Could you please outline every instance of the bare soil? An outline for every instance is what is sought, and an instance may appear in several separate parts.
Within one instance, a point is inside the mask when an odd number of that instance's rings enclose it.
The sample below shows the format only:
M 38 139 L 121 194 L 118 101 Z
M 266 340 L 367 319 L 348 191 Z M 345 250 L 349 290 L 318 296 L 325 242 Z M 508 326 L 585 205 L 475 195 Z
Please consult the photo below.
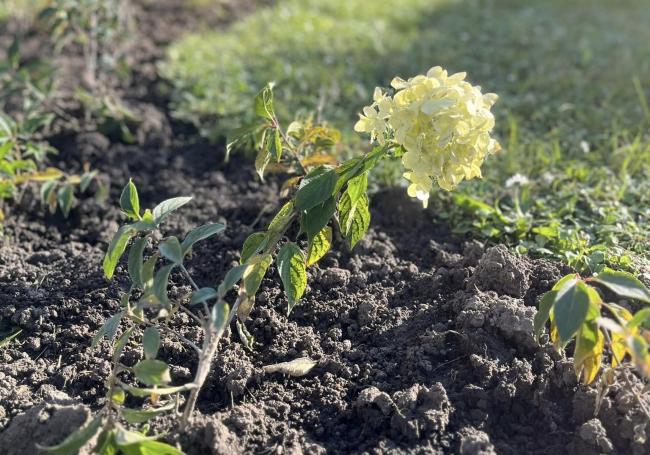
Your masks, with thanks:
M 571 360 L 555 352 L 545 336 L 541 346 L 533 339 L 533 321 L 539 296 L 568 270 L 550 262 L 512 255 L 503 245 L 487 247 L 473 240 L 451 237 L 448 227 L 407 197 L 402 189 L 383 190 L 372 196 L 372 228 L 352 253 L 339 240 L 320 264 L 310 268 L 307 295 L 289 317 L 277 272 L 272 268 L 264 280 L 247 328 L 256 340 L 253 351 L 246 350 L 233 333 L 225 338 L 199 401 L 195 424 L 185 433 L 168 436 L 191 454 L 270 453 L 456 453 L 467 454 L 650 453 L 650 444 L 643 439 L 645 422 L 632 396 L 619 385 L 612 386 L 596 412 L 597 389 L 577 384 Z M 61 152 L 53 164 L 75 171 L 87 160 L 111 186 L 108 201 L 83 198 L 68 219 L 44 214 L 33 191 L 28 191 L 8 218 L 0 251 L 0 330 L 23 329 L 19 338 L 0 350 L 0 431 L 0 454 L 37 454 L 34 443 L 51 444 L 59 442 L 103 403 L 110 348 L 106 342 L 92 352 L 89 342 L 106 318 L 118 311 L 120 293 L 128 285 L 124 266 L 117 267 L 116 279 L 108 283 L 101 274 L 101 261 L 109 239 L 123 220 L 115 204 L 121 187 L 131 176 L 137 184 L 144 206 L 181 194 L 195 198 L 165 225 L 165 234 L 182 235 L 196 225 L 217 221 L 228 222 L 226 233 L 199 244 L 188 267 L 200 285 L 215 285 L 236 261 L 244 238 L 269 219 L 279 204 L 279 181 L 257 182 L 251 164 L 239 156 L 225 164 L 222 147 L 203 143 L 190 128 L 172 119 L 153 67 L 167 41 L 181 31 L 173 25 L 178 16 L 185 28 L 196 20 L 175 1 L 150 4 L 135 59 L 140 75 L 124 92 L 126 101 L 146 115 L 135 144 L 126 145 L 78 125 L 65 126 L 50 140 Z M 172 378 L 178 383 L 191 379 L 196 360 L 193 352 L 171 340 L 164 340 L 160 355 L 172 364 Z M 319 362 L 306 377 L 296 378 L 263 373 L 262 366 L 305 355 Z M 198 336 L 190 321 L 179 318 L 176 327 L 189 338 Z M 179 296 L 189 290 L 182 284 L 172 284 L 169 294 Z M 128 347 L 126 357 L 139 355 L 137 344 Z

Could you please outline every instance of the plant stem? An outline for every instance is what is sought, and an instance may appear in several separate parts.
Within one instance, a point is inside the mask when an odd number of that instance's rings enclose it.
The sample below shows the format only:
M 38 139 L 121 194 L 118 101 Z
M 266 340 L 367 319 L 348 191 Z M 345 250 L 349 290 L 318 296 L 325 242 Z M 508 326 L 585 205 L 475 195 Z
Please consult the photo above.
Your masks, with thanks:
M 287 148 L 296 162 L 299 167 L 302 174 L 305 175 L 307 174 L 306 168 L 303 165 L 298 155 L 294 149 L 291 145 L 289 138 L 280 126 L 278 119 L 275 116 L 273 119 L 273 126 L 278 130 L 287 146 Z
M 184 265 L 185 264 L 180 264 L 180 267 L 182 271 L 194 289 L 198 291 L 199 289 L 198 285 L 194 281 Z
M 211 324 L 205 332 L 205 335 L 195 377 L 193 382 L 196 384 L 196 388 L 192 389 L 184 408 L 179 430 L 183 431 L 186 429 L 195 408 L 199 393 L 211 369 L 212 360 L 216 353 L 218 346 L 220 335 L 215 332 Z
M 212 360 L 217 352 L 219 341 L 227 329 L 217 333 L 213 324 L 208 322 L 205 327 L 205 335 L 200 356 L 199 361 L 193 383 L 196 384 L 196 388 L 191 391 L 184 409 L 179 427 L 182 432 L 186 429 L 192 415 L 198 399 L 198 395 L 211 369 Z M 282 237 L 291 224 L 295 217 L 295 215 L 289 219 L 284 227 L 268 244 L 264 249 L 262 253 L 267 254 L 271 253 L 276 247 L 277 243 Z M 240 305 L 247 298 L 242 288 L 235 302 L 230 309 L 225 327 L 230 327 Z M 215 304 L 223 303 L 221 300 Z

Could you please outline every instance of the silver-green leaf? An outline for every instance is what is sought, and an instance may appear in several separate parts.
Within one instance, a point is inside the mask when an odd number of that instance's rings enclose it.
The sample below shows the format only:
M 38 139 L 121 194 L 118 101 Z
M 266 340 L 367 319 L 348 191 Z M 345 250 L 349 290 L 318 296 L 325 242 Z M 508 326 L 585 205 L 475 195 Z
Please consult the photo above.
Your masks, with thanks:
M 144 384 L 151 386 L 168 384 L 171 380 L 169 367 L 164 361 L 150 359 L 140 360 L 133 368 L 133 371 L 137 379 Z
M 124 213 L 131 218 L 136 221 L 140 219 L 140 206 L 138 193 L 135 184 L 130 179 L 126 186 L 124 187 L 120 197 L 120 206 Z
M 182 254 L 185 255 L 192 247 L 196 243 L 200 241 L 208 238 L 224 230 L 226 226 L 220 223 L 213 223 L 211 224 L 207 224 L 196 228 L 189 233 L 185 238 L 181 244 Z
M 113 275 L 118 262 L 125 250 L 128 242 L 136 232 L 131 225 L 125 225 L 120 227 L 109 244 L 109 246 L 103 261 L 103 268 L 104 274 L 107 279 L 111 279 Z
M 175 197 L 164 201 L 159 204 L 154 208 L 152 213 L 153 217 L 153 221 L 155 225 L 159 225 L 163 221 L 174 211 L 186 204 L 193 198 L 189 197 Z
M 181 245 L 177 237 L 172 236 L 162 241 L 159 245 L 159 250 L 162 256 L 174 263 L 178 264 L 182 263 L 183 257 L 183 253 Z
M 157 328 L 153 327 L 148 327 L 144 330 L 142 340 L 144 355 L 146 359 L 155 359 L 157 355 L 160 345 L 161 339 L 160 334 Z

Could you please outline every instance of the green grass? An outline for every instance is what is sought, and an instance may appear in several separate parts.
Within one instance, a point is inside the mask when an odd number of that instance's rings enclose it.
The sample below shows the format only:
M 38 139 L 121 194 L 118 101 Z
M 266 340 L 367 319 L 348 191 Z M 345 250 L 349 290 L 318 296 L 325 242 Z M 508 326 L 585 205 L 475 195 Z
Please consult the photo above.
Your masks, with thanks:
M 43 7 L 45 0 L 0 0 L 0 21 L 3 21 L 11 17 L 28 18 L 34 16 L 39 9 Z
M 375 85 L 386 86 L 394 75 L 409 76 L 426 71 L 430 66 L 441 65 L 452 71 L 468 71 L 470 80 L 501 96 L 494 110 L 497 117 L 497 132 L 505 151 L 485 163 L 483 180 L 464 183 L 455 194 L 440 193 L 433 201 L 437 216 L 449 219 L 455 230 L 492 241 L 507 241 L 521 250 L 554 257 L 582 268 L 597 268 L 605 260 L 643 269 L 648 249 L 650 143 L 648 139 L 650 78 L 650 4 L 645 0 L 598 0 L 494 1 L 405 0 L 396 7 L 388 2 L 369 2 L 361 0 L 285 0 L 274 7 L 263 9 L 225 30 L 189 35 L 171 47 L 163 72 L 174 82 L 174 108 L 179 117 L 194 122 L 208 138 L 216 138 L 245 119 L 253 94 L 269 80 L 278 82 L 276 97 L 282 119 L 289 120 L 296 111 L 321 111 L 322 116 L 344 130 L 345 137 L 352 138 L 351 127 L 359 108 L 368 102 Z M 516 173 L 528 177 L 527 185 L 506 187 L 506 181 Z M 396 170 L 384 169 L 383 178 L 389 179 Z

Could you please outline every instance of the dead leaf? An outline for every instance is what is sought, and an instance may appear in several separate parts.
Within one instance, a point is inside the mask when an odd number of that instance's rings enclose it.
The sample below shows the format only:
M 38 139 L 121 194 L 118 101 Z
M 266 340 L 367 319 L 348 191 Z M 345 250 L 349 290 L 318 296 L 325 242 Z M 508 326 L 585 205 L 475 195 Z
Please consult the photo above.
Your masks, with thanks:
M 280 373 L 289 375 L 295 377 L 300 377 L 305 375 L 311 371 L 311 370 L 318 362 L 306 357 L 301 357 L 288 362 L 283 362 L 262 367 L 265 373 Z

